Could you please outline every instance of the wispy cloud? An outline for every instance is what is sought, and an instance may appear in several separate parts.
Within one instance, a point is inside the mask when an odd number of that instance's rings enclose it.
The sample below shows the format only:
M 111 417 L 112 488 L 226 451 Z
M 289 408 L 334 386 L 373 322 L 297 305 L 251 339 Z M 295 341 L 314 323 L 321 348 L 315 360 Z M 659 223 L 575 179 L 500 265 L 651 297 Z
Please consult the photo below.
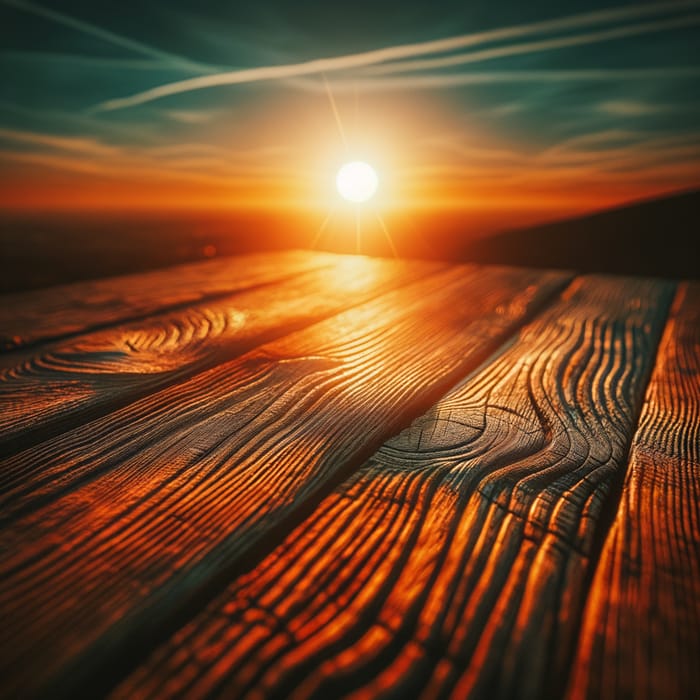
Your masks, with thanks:
M 185 124 L 203 124 L 211 121 L 215 115 L 211 112 L 200 110 L 165 110 L 164 115 L 173 121 Z
M 387 64 L 383 70 L 391 73 L 406 70 L 417 70 L 407 59 L 461 50 L 492 42 L 557 31 L 576 29 L 603 24 L 637 19 L 687 10 L 700 5 L 700 0 L 672 0 L 672 1 L 616 8 L 540 22 L 525 24 L 430 41 L 393 46 L 365 52 L 282 65 L 259 67 L 205 75 L 163 85 L 123 98 L 106 101 L 97 106 L 97 110 L 114 110 L 149 102 L 163 97 L 206 88 L 271 80 L 281 80 L 321 73 L 327 73 Z M 570 36 L 497 48 L 417 62 L 424 65 L 433 61 L 441 61 L 440 65 L 453 65 L 502 56 L 569 46 L 579 43 L 589 43 L 687 25 L 689 17 L 677 18 L 616 28 L 581 36 Z
M 185 142 L 149 148 L 144 151 L 149 155 L 166 160 L 172 158 L 210 158 L 214 157 L 225 158 L 230 162 L 249 162 L 267 158 L 274 159 L 291 152 L 290 147 L 279 145 L 263 146 L 254 148 L 238 149 L 227 149 L 217 145 L 197 142 L 189 143 Z
M 599 110 L 604 113 L 609 115 L 623 117 L 643 117 L 667 114 L 681 112 L 700 112 L 700 103 L 688 104 L 675 104 L 643 101 L 630 99 L 616 99 L 602 102 L 599 106 Z
M 282 146 L 271 146 L 239 150 L 231 150 L 209 144 L 195 143 L 180 143 L 169 146 L 145 148 L 121 147 L 104 144 L 94 139 L 20 130 L 0 128 L 0 144 L 5 141 L 14 147 L 3 149 L 0 145 L 0 160 L 19 162 L 52 169 L 130 179 L 136 174 L 140 177 L 148 176 L 160 179 L 206 182 L 223 186 L 273 178 L 285 178 L 291 180 L 299 176 L 299 171 L 280 161 L 279 156 L 288 151 Z M 18 150 L 17 144 L 41 147 L 35 150 Z
M 104 144 L 94 139 L 79 137 L 58 136 L 49 134 L 10 129 L 0 128 L 0 140 L 5 140 L 17 143 L 22 143 L 86 154 L 101 155 L 110 155 L 116 152 L 115 147 Z
M 199 63 L 134 40 L 90 23 L 26 0 L 0 0 L 0 4 L 24 11 L 62 25 L 120 47 L 161 61 L 172 67 L 176 67 L 186 71 L 199 73 L 219 70 L 220 68 Z
M 452 159 L 439 158 L 416 166 L 407 173 L 415 182 L 436 181 L 471 187 L 492 183 L 504 188 L 522 187 L 524 191 L 542 186 L 555 189 L 559 187 L 629 185 L 635 182 L 659 183 L 700 182 L 700 138 L 697 134 L 657 135 L 644 131 L 609 129 L 584 134 L 564 140 L 538 154 L 524 151 L 493 151 L 476 146 L 459 138 L 447 139 L 442 145 L 456 158 Z
M 92 157 L 60 151 L 52 152 L 29 152 L 0 148 L 0 161 L 19 163 L 40 168 L 95 176 L 121 182 L 146 181 L 150 183 L 176 181 L 182 183 L 197 183 L 220 187 L 243 188 L 257 188 L 264 184 L 277 187 L 299 181 L 299 174 L 283 167 L 260 164 L 242 168 L 234 166 L 220 159 L 181 159 L 164 162 L 152 158 L 147 154 L 121 152 L 108 158 Z
M 656 135 L 645 130 L 619 129 L 608 129 L 583 134 L 566 139 L 546 149 L 529 163 L 535 167 L 567 167 L 575 170 L 585 164 L 607 172 L 616 172 L 659 163 L 676 163 L 693 161 L 700 173 L 698 158 L 700 154 L 700 134 L 688 133 Z
M 151 71 L 162 71 L 169 67 L 160 59 L 150 59 L 118 58 L 49 51 L 10 50 L 0 52 L 0 59 L 18 62 L 33 63 L 61 63 L 77 68 L 84 66 L 122 70 Z

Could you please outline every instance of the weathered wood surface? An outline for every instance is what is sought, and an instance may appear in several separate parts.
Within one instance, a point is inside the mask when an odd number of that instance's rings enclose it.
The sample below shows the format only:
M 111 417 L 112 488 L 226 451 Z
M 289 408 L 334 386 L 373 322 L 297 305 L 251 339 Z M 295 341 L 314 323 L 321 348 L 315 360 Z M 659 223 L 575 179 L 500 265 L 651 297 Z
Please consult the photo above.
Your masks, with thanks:
M 700 285 L 696 283 L 682 284 L 662 342 L 637 431 L 634 438 L 620 505 L 604 546 L 584 618 L 582 635 L 569 690 L 569 698 L 696 698 L 700 690 Z
M 601 511 L 615 481 L 624 472 L 629 445 L 673 287 L 660 282 L 592 277 L 577 280 L 561 301 L 523 329 L 516 340 L 396 438 L 385 444 L 355 476 L 340 485 L 282 544 L 183 627 L 113 692 L 115 697 L 202 696 L 212 691 L 225 697 L 334 697 L 352 695 L 375 697 L 385 692 L 398 697 L 555 697 L 562 693 L 585 595 Z
M 443 696 L 485 698 L 693 697 L 700 684 L 700 486 L 700 287 L 696 284 L 500 268 L 474 268 L 289 253 L 225 260 L 2 298 L 0 312 L 0 405 L 0 539 L 0 696 L 227 697 Z
M 0 606 L 5 613 L 0 632 L 0 681 L 9 692 L 24 690 L 73 695 L 88 682 L 106 687 L 180 616 L 226 585 L 255 546 L 277 539 L 338 481 L 492 351 L 568 279 L 564 274 L 494 268 L 479 270 L 453 268 L 404 287 L 206 371 L 5 460 L 0 467 L 2 526 L 0 533 Z
M 265 287 L 213 300 L 39 347 L 23 353 L 0 354 L 0 453 L 11 453 L 147 395 L 166 385 L 186 378 L 271 340 L 334 314 L 441 269 L 442 265 L 381 260 L 340 258 L 327 261 L 326 266 Z
M 144 273 L 65 285 L 52 288 L 5 295 L 0 306 L 0 350 L 13 349 L 41 341 L 64 336 L 159 312 L 166 309 L 290 277 L 302 271 L 332 264 L 333 256 L 299 251 L 279 252 L 213 260 Z

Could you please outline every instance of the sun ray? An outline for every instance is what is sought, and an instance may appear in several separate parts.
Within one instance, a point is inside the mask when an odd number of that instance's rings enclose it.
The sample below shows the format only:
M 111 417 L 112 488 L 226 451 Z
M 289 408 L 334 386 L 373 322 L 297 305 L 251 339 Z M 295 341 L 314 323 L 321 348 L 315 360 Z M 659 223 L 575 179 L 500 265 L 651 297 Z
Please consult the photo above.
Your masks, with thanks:
M 334 97 L 328 80 L 325 73 L 321 73 L 327 95 L 337 124 L 341 139 L 346 150 L 349 151 L 349 145 L 336 102 Z
M 322 235 L 326 228 L 330 222 L 336 210 L 331 209 L 321 224 L 314 237 L 309 247 L 313 250 L 319 242 Z
M 353 95 L 354 111 L 353 115 L 354 119 L 353 128 L 355 132 L 357 132 L 359 123 L 359 93 L 356 81 L 353 84 Z
M 398 253 L 396 247 L 385 223 L 383 219 L 379 213 L 375 211 L 375 215 L 385 236 L 386 237 L 392 251 L 394 257 L 398 259 Z

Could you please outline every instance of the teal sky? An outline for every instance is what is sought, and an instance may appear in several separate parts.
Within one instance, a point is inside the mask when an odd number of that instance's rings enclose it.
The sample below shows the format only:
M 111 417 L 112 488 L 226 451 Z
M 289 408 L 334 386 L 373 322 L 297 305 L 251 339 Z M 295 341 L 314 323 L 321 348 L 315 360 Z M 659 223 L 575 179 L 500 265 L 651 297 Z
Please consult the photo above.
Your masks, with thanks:
M 209 181 L 217 192 L 230 191 L 231 201 L 245 204 L 253 183 L 278 191 L 285 179 L 311 182 L 321 157 L 309 157 L 317 133 L 320 152 L 338 133 L 330 93 L 351 146 L 384 143 L 394 155 L 388 159 L 415 179 L 433 174 L 452 199 L 519 178 L 531 167 L 540 195 L 569 177 L 571 194 L 579 185 L 589 193 L 608 190 L 620 199 L 697 185 L 700 175 L 700 2 L 627 3 L 534 1 L 332 2 L 109 2 L 0 0 L 0 176 L 7 192 L 2 201 L 7 207 L 30 203 L 83 176 L 126 187 L 132 172 L 148 173 L 197 188 Z

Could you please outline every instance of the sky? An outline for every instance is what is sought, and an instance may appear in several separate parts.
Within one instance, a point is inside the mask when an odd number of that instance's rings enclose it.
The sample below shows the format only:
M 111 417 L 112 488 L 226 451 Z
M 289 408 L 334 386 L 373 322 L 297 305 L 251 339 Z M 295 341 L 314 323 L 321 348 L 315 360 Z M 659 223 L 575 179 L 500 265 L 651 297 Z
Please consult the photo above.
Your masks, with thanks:
M 380 180 L 377 207 L 412 209 L 579 212 L 700 185 L 700 0 L 649 3 L 594 0 L 449 0 L 381 2 L 170 0 L 165 1 L 0 0 L 0 206 L 7 209 L 165 209 L 306 208 L 320 211 L 334 205 L 334 174 L 345 160 L 365 160 L 376 167 Z

